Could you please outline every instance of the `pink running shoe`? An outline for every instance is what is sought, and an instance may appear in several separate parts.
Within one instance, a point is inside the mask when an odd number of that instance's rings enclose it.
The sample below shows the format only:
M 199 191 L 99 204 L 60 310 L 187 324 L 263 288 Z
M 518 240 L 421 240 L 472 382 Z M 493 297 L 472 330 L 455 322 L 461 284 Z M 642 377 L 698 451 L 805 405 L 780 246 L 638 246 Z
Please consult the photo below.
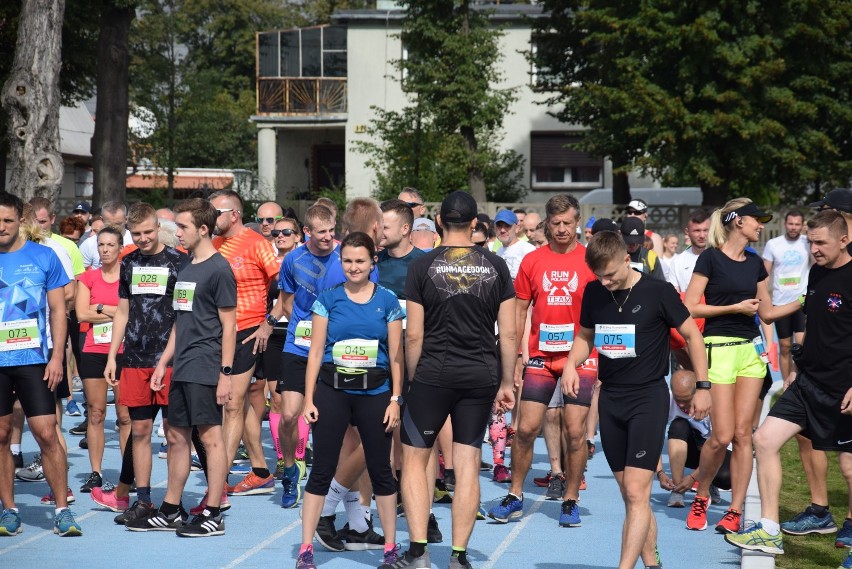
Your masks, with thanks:
M 55 505 L 55 498 L 52 491 L 46 495 L 41 498 L 40 503 L 46 505 Z M 74 496 L 72 491 L 69 486 L 67 493 L 67 502 L 69 505 L 75 502 L 76 498 Z
M 91 497 L 94 502 L 107 509 L 120 514 L 129 508 L 129 496 L 122 498 L 117 497 L 115 490 L 105 491 L 100 487 L 92 487 Z
M 494 465 L 493 476 L 493 480 L 499 483 L 511 483 L 511 474 L 509 470 L 506 466 L 502 464 Z
M 190 514 L 193 516 L 197 516 L 202 514 L 207 505 L 207 494 L 205 494 L 202 500 L 199 505 L 195 507 L 190 510 Z M 223 491 L 220 503 L 220 511 L 225 511 L 230 509 L 231 505 L 226 492 Z

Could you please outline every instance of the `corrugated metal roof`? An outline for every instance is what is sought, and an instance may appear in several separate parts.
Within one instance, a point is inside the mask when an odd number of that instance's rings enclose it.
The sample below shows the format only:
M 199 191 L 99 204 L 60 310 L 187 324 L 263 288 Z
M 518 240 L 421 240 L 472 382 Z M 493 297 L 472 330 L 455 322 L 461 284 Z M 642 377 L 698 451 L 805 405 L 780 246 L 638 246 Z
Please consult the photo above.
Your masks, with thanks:
M 94 133 L 95 121 L 83 102 L 79 102 L 74 107 L 61 106 L 59 122 L 60 138 L 60 149 L 63 155 L 91 158 L 91 139 Z

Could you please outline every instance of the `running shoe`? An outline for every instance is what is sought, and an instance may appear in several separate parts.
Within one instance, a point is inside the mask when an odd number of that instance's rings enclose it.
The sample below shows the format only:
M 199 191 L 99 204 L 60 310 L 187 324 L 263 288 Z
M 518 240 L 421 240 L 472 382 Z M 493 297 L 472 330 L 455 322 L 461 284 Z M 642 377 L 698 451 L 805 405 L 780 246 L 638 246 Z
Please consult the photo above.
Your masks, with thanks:
M 76 521 L 73 514 L 70 509 L 64 508 L 55 516 L 54 523 L 54 533 L 61 537 L 72 536 L 82 536 L 82 531 L 81 527 Z
M 718 504 L 722 502 L 721 498 L 719 488 L 714 485 L 711 485 L 709 490 L 710 502 L 712 504 Z
M 548 487 L 551 479 L 552 479 L 552 471 L 548 471 L 544 477 L 538 477 L 533 479 L 534 484 L 539 487 Z
M 155 510 L 153 504 L 139 501 L 137 500 L 128 508 L 125 511 L 114 518 L 114 522 L 119 525 L 124 525 L 128 522 L 149 516 Z
M 579 514 L 579 509 L 575 500 L 566 500 L 562 503 L 559 521 L 559 527 L 581 527 L 581 520 Z
M 167 459 L 168 457 L 168 444 L 165 442 L 161 442 L 158 453 L 158 458 L 161 459 Z
M 207 506 L 207 495 L 206 492 L 201 502 L 195 507 L 190 509 L 189 514 L 193 516 L 201 515 Z M 219 507 L 221 512 L 227 511 L 232 507 L 228 499 L 227 493 L 223 491 L 220 501 L 220 505 Z
M 274 475 L 275 478 L 280 480 L 283 475 L 284 469 L 285 468 L 283 458 L 279 458 L 278 460 L 277 458 L 276 469 Z
M 301 489 L 299 481 L 300 473 L 297 467 L 295 474 L 290 476 L 285 473 L 281 479 L 282 490 L 281 505 L 284 508 L 292 508 L 297 507 L 301 497 Z
M 852 551 L 850 551 L 845 559 L 838 568 L 839 569 L 852 569 Z
M 86 481 L 81 487 L 79 492 L 86 493 L 91 493 L 92 489 L 96 487 L 100 487 L 104 484 L 100 473 L 96 472 L 92 472 L 89 476 Z
M 32 462 L 20 471 L 16 472 L 15 476 L 18 480 L 26 482 L 36 482 L 44 480 L 44 475 L 42 466 L 41 455 L 36 453 Z
M 12 455 L 14 468 L 16 473 L 24 468 L 23 456 L 22 452 L 14 453 L 13 451 Z
M 191 466 L 190 471 L 199 471 L 203 469 L 199 456 L 195 453 L 191 453 Z
M 235 463 L 230 467 L 229 473 L 240 476 L 246 476 L 253 471 L 250 463 Z
M 846 519 L 839 531 L 836 537 L 835 544 L 836 548 L 843 548 L 845 547 L 852 548 L 852 519 Z
M 707 508 L 709 505 L 709 498 L 705 498 L 696 496 L 693 501 L 686 522 L 687 529 L 699 531 L 705 530 L 707 527 L 706 514 Z
M 82 449 L 86 450 L 90 447 L 88 447 L 87 437 L 83 436 L 80 440 L 78 446 Z
M 125 523 L 125 527 L 130 531 L 138 532 L 157 531 L 174 531 L 187 522 L 187 517 L 185 511 L 180 511 L 168 517 L 157 509 L 152 509 L 147 516 L 138 518 L 134 520 L 129 520 Z
M 392 550 L 385 551 L 383 555 L 383 562 L 382 566 L 392 565 L 403 558 L 403 555 L 401 551 L 401 547 L 398 543 Z
M 87 419 L 74 427 L 68 429 L 68 433 L 72 435 L 79 436 L 83 436 L 87 433 L 88 421 Z
M 684 494 L 676 491 L 672 491 L 669 497 L 667 504 L 668 507 L 677 508 L 681 508 L 685 507 Z
M 309 545 L 308 549 L 300 554 L 297 559 L 296 565 L 296 569 L 316 569 L 313 556 L 313 550 Z
M 790 535 L 825 534 L 835 533 L 838 529 L 831 515 L 827 512 L 822 518 L 813 512 L 812 506 L 808 506 L 804 511 L 796 515 L 793 519 L 781 523 L 781 531 Z
M 780 533 L 776 536 L 769 535 L 759 522 L 758 523 L 740 532 L 725 534 L 725 540 L 730 544 L 745 550 L 758 551 L 770 554 L 779 555 L 784 553 L 783 547 L 782 536 Z
M 493 481 L 500 483 L 511 483 L 511 474 L 508 468 L 503 464 L 498 464 L 494 466 L 493 475 Z
M 117 513 L 121 513 L 128 509 L 130 505 L 128 496 L 121 498 L 117 497 L 116 491 L 104 491 L 104 488 L 96 487 L 91 490 L 91 497 L 93 501 L 107 509 Z
M 81 376 L 73 376 L 71 382 L 71 392 L 83 392 L 83 384 Z
M 82 413 L 78 405 L 74 400 L 69 398 L 68 403 L 67 401 L 65 413 L 68 416 L 81 416 Z
M 445 485 L 442 480 L 436 480 L 436 483 L 434 491 L 433 502 L 441 504 L 448 504 L 452 503 L 452 495 Z
M 316 538 L 322 546 L 331 551 L 337 552 L 341 552 L 345 550 L 345 545 L 341 539 L 341 537 L 335 528 L 334 524 L 336 517 L 334 514 L 329 516 L 323 516 L 319 518 L 315 534 Z
M 469 561 L 466 560 L 463 562 L 456 557 L 451 557 L 448 565 L 448 569 L 472 569 L 472 566 Z
M 268 494 L 274 493 L 275 485 L 275 478 L 271 475 L 265 478 L 261 478 L 250 471 L 240 482 L 233 486 L 226 486 L 226 493 L 230 495 L 241 496 Z
M 456 479 L 455 474 L 453 470 L 446 470 L 444 477 L 444 484 L 448 490 L 453 491 L 455 487 L 456 483 Z M 496 471 L 497 466 L 495 466 Z
M 427 543 L 441 543 L 443 540 L 443 536 L 437 521 L 433 513 L 430 514 L 427 524 Z
M 307 445 L 305 449 L 305 455 L 304 461 L 307 467 L 308 466 L 312 466 L 313 462 L 313 453 L 311 445 Z
M 476 520 L 478 521 L 485 520 L 487 515 L 482 505 L 480 505 L 477 511 L 476 516 Z
M 480 471 L 491 471 L 493 466 L 493 465 L 483 460 L 481 460 L 480 465 Z
M 566 482 L 564 474 L 560 473 L 552 476 L 545 495 L 547 500 L 561 500 L 565 491 Z
M 488 516 L 496 521 L 500 523 L 506 523 L 511 520 L 520 518 L 523 514 L 523 498 L 510 493 L 502 499 L 499 505 L 495 506 L 488 511 Z
M 0 536 L 12 536 L 20 534 L 23 530 L 19 513 L 12 509 L 4 509 L 0 514 Z
M 299 480 L 302 481 L 307 479 L 307 466 L 304 460 L 298 460 L 298 459 L 294 461 L 299 471 Z
M 250 458 L 247 450 L 245 446 L 241 443 L 239 446 L 232 464 L 242 464 L 250 462 Z
M 51 490 L 49 493 L 41 497 L 40 503 L 44 505 L 56 505 L 55 496 Z M 71 489 L 69 487 L 67 490 L 67 504 L 73 504 L 76 500 Z
M 587 477 L 583 476 L 579 488 L 580 491 L 586 490 L 587 489 L 587 485 L 586 478 Z
M 595 453 L 596 449 L 595 443 L 591 440 L 587 440 L 587 459 L 590 460 L 592 459 Z
M 414 557 L 409 550 L 394 562 L 389 564 L 388 563 L 384 563 L 377 568 L 380 569 L 424 569 L 431 568 L 430 556 L 427 550 L 421 557 Z M 301 569 L 298 565 L 296 569 Z
M 164 424 L 160 423 L 157 428 L 157 436 L 164 439 L 166 435 L 165 434 Z
M 742 513 L 733 509 L 728 509 L 723 516 L 715 528 L 716 532 L 725 534 L 732 533 L 736 533 L 740 531 L 741 518 Z
M 196 516 L 188 523 L 176 528 L 176 535 L 182 537 L 204 537 L 224 535 L 225 531 L 224 519 L 221 513 L 215 516 L 209 515 L 209 510 Z
M 363 551 L 368 550 L 383 549 L 385 541 L 383 536 L 378 534 L 370 526 L 364 532 L 360 532 L 350 529 L 341 536 L 346 540 L 345 549 L 348 551 Z

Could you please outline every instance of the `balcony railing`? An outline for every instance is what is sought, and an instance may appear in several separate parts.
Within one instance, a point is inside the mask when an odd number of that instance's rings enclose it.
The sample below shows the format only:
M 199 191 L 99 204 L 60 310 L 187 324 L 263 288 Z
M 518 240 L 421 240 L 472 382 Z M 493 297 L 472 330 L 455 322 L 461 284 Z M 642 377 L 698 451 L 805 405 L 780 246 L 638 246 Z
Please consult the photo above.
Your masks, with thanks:
M 347 110 L 347 87 L 346 78 L 277 78 L 257 78 L 257 115 L 305 116 L 303 117 L 346 114 Z

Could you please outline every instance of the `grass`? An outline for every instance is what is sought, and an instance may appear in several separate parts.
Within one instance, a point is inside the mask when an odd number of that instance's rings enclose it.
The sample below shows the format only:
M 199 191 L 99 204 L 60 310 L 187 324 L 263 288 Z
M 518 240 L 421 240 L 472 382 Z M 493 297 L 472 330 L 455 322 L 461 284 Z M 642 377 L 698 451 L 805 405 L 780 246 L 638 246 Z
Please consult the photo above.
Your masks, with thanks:
M 821 569 L 838 567 L 847 554 L 847 550 L 834 548 L 835 533 L 830 535 L 784 536 L 784 546 L 785 554 L 776 557 L 776 569 Z M 782 457 L 783 479 L 780 504 L 780 517 L 782 521 L 790 519 L 810 504 L 809 487 L 799 457 L 797 443 L 792 439 L 782 449 Z M 829 453 L 828 489 L 831 512 L 838 527 L 842 525 L 846 514 L 848 499 L 846 482 L 840 472 L 836 453 Z

